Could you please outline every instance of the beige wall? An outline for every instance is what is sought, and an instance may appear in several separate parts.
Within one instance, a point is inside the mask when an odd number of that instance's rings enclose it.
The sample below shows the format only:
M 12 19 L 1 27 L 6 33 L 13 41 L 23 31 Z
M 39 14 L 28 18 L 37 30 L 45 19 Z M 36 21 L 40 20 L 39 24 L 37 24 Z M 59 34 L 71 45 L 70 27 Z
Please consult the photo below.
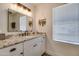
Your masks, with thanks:
M 7 3 L 7 6 L 3 4 L 0 4 L 0 33 L 7 32 L 7 18 L 6 14 L 7 16 L 7 12 L 6 8 L 8 5 Z M 5 6 L 4 8 L 2 7 Z
M 55 55 L 79 55 L 79 46 L 75 45 L 74 45 L 63 43 L 56 42 L 52 40 L 52 16 L 53 18 L 52 12 L 52 8 L 56 7 L 60 5 L 63 5 L 61 4 L 38 4 L 36 7 L 36 12 L 35 16 L 36 24 L 36 30 L 40 32 L 43 31 L 41 32 L 46 32 L 47 34 L 47 39 L 48 37 L 47 42 L 47 50 L 46 50 L 48 54 Z M 42 18 L 46 18 L 47 24 L 46 22 L 46 26 L 42 27 L 38 25 L 39 18 L 40 20 Z

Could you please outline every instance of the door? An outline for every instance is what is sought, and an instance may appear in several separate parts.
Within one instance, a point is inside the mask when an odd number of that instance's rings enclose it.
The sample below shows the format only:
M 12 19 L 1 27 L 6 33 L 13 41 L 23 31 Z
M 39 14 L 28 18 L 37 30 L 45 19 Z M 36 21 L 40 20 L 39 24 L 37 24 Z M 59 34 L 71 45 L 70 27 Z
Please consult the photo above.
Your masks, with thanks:
M 31 40 L 24 42 L 24 55 L 27 56 L 40 56 L 42 53 L 44 45 L 43 47 L 42 45 L 43 42 L 41 41 L 42 39 L 42 37 L 37 37 L 39 38 L 35 38 Z
M 1 49 L 0 50 L 0 56 L 22 56 L 23 54 L 23 43 L 19 43 L 21 44 L 18 44 L 8 47 Z

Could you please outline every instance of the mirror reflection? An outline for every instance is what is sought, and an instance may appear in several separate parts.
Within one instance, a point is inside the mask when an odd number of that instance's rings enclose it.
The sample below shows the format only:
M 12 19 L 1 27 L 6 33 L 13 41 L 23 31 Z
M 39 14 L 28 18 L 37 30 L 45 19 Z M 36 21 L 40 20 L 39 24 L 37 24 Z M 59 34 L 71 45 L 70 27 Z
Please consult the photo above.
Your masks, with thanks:
M 8 9 L 8 32 L 22 32 L 29 31 L 30 28 L 29 25 L 29 23 L 30 19 L 32 24 L 32 18 L 26 15 L 24 15 L 20 13 L 13 11 L 15 10 Z M 30 30 L 31 32 L 32 30 L 33 29 Z M 32 25 L 31 26 L 32 28 Z

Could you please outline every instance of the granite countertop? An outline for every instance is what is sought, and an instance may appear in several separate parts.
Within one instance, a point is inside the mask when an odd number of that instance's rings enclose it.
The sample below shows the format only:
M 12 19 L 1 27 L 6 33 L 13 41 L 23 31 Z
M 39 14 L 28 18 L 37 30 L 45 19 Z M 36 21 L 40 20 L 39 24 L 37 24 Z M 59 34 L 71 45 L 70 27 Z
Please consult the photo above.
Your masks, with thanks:
M 13 36 L 8 39 L 8 38 L 4 40 L 0 40 L 0 49 L 8 46 L 14 45 L 19 43 L 24 42 L 37 37 L 43 36 L 45 35 L 36 35 L 32 36 Z

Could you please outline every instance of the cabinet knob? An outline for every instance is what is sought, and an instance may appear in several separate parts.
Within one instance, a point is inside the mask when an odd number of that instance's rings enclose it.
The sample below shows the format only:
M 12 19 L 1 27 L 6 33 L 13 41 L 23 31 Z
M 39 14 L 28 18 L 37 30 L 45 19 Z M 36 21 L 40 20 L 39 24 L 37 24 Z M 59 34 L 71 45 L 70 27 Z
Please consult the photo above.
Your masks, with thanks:
M 36 44 L 34 45 L 32 46 L 35 47 L 38 45 Z
M 9 51 L 12 52 L 16 50 L 16 48 L 13 48 Z
M 22 51 L 20 54 L 24 54 Z

